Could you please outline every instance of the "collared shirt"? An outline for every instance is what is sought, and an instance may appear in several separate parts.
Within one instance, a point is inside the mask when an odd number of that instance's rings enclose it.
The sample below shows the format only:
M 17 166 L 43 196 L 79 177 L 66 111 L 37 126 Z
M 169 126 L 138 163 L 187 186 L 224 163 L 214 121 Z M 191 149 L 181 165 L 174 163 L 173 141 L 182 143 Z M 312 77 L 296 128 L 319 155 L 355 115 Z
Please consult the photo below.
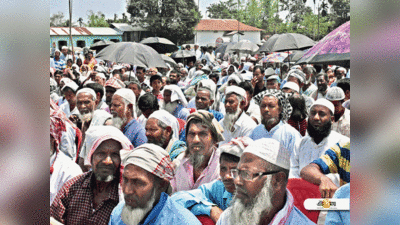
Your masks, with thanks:
M 182 205 L 186 208 L 191 208 L 191 212 L 195 215 L 206 215 L 210 216 L 212 206 L 217 205 L 221 210 L 225 210 L 229 205 L 230 201 L 232 200 L 233 194 L 228 192 L 225 187 L 222 181 L 218 179 L 209 183 L 201 185 L 198 189 L 188 191 L 184 191 L 178 192 L 172 195 L 171 198 Z
M 294 200 L 292 195 L 288 189 L 286 189 L 286 201 L 284 206 L 280 211 L 276 213 L 274 217 L 269 224 L 271 225 L 290 224 L 296 225 L 315 224 L 302 213 L 298 208 L 294 206 Z M 231 212 L 227 210 L 222 213 L 217 223 L 217 225 L 229 225 L 230 223 L 229 219 L 229 215 Z
M 62 70 L 66 68 L 66 66 L 65 61 L 60 58 L 59 60 L 53 59 L 56 71 L 57 70 Z
M 324 155 L 326 151 L 337 143 L 343 141 L 349 141 L 349 138 L 342 135 L 334 131 L 330 131 L 332 132 L 317 145 L 312 138 L 308 134 L 304 137 L 301 140 L 299 147 L 295 149 L 295 150 L 291 156 L 290 163 L 291 165 L 289 174 L 289 178 L 300 178 L 300 171 L 306 166 L 323 155 Z M 339 181 L 336 175 L 330 174 L 331 178 L 333 182 L 339 185 Z
M 65 101 L 61 106 L 60 104 L 60 108 L 66 115 L 68 119 L 72 114 L 78 115 L 80 114 L 76 106 L 75 107 L 71 112 L 70 110 L 70 106 L 68 101 Z
M 139 225 L 174 225 L 186 224 L 195 225 L 201 225 L 200 221 L 188 210 L 182 206 L 172 200 L 167 194 L 163 192 L 160 197 L 158 202 L 150 212 L 146 218 L 145 218 L 143 223 L 139 223 Z M 126 202 L 122 201 L 115 208 L 112 212 L 110 219 L 109 225 L 125 225 L 121 218 L 122 210 Z
M 329 210 L 325 220 L 325 224 L 328 225 L 333 225 L 338 224 L 349 225 L 350 223 L 350 211 L 348 210 Z M 350 183 L 348 183 L 337 190 L 334 195 L 333 198 L 350 198 Z
M 106 198 L 94 209 L 93 202 L 94 176 L 93 171 L 88 172 L 75 177 L 65 183 L 58 193 L 50 207 L 50 216 L 54 217 L 57 220 L 64 224 L 104 225 L 108 224 L 112 210 L 119 203 L 118 190 L 118 180 L 113 181 L 111 190 Z
M 52 203 L 59 190 L 61 189 L 65 182 L 78 175 L 82 174 L 82 171 L 79 165 L 75 163 L 72 159 L 68 157 L 62 152 L 57 152 L 59 153 L 54 154 L 55 158 L 54 160 L 51 160 L 50 165 L 53 165 L 54 170 L 52 174 L 50 174 L 50 204 Z
M 106 110 L 104 109 L 108 108 L 108 106 L 104 101 L 100 101 L 96 109 Z
M 255 105 L 254 101 L 250 101 L 250 104 L 248 109 L 245 113 L 252 118 L 255 118 L 257 120 L 257 124 L 260 124 L 261 122 L 261 117 L 260 108 L 256 103 Z
M 340 186 L 350 182 L 350 142 L 340 143 L 336 143 L 335 145 L 325 152 L 325 154 L 320 157 L 312 162 L 318 165 L 321 169 L 322 173 L 326 174 L 333 173 L 339 173 L 340 181 Z
M 278 124 L 269 131 L 268 132 L 263 124 L 258 125 L 253 131 L 249 137 L 254 140 L 257 140 L 263 138 L 272 138 L 276 140 L 281 142 L 285 147 L 292 154 L 294 150 L 300 143 L 302 137 L 298 131 L 294 128 L 288 124 L 286 124 L 281 121 Z
M 147 143 L 147 138 L 145 134 L 145 129 L 136 119 L 132 119 L 122 130 L 122 131 L 124 134 L 131 142 L 135 148 L 145 143 Z
M 246 113 L 241 113 L 240 117 L 237 120 L 233 126 L 234 131 L 229 130 L 225 128 L 224 123 L 225 119 L 224 119 L 219 122 L 224 129 L 223 135 L 225 139 L 224 141 L 220 142 L 219 143 L 220 146 L 225 143 L 229 142 L 233 139 L 239 137 L 249 136 L 254 129 L 257 125 L 254 120 L 249 117 Z
M 201 174 L 195 182 L 194 179 L 194 171 L 193 164 L 192 166 L 189 157 L 184 157 L 184 154 L 181 154 L 178 158 L 180 161 L 179 165 L 177 165 L 176 172 L 173 180 L 171 180 L 171 185 L 173 189 L 173 192 L 191 190 L 197 188 L 201 185 L 212 181 L 219 178 L 219 170 L 220 172 L 219 164 L 220 150 L 216 148 L 213 152 L 209 160 L 207 167 L 203 170 Z
M 65 123 L 66 125 L 66 131 L 62 133 L 61 140 L 61 142 L 59 146 L 59 150 L 65 154 L 65 156 L 69 157 L 70 159 L 75 160 L 76 158 L 77 151 L 77 147 L 75 142 L 76 138 L 76 131 L 73 126 L 69 123 Z
M 348 137 L 350 137 L 350 109 L 349 111 L 346 107 L 344 113 L 337 122 L 333 122 L 332 125 L 332 130 L 333 130 Z
M 190 113 L 188 109 L 183 106 L 183 105 L 179 103 L 176 107 L 174 111 L 172 113 L 175 117 L 186 121 L 188 116 L 190 115 Z
M 318 87 L 312 83 L 311 84 L 306 90 L 307 91 L 302 91 L 304 90 L 300 89 L 301 94 L 306 96 L 311 97 L 314 92 L 318 91 Z

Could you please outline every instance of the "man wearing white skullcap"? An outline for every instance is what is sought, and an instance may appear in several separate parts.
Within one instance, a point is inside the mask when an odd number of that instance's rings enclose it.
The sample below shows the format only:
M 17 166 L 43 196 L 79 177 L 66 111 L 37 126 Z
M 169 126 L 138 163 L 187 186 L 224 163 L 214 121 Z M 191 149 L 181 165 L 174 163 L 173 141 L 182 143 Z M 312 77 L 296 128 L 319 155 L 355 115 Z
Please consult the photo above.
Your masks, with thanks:
M 162 102 L 162 106 L 161 108 L 167 111 L 173 115 L 177 118 L 181 119 L 186 121 L 186 120 L 190 113 L 188 109 L 186 107 L 188 104 L 186 99 L 183 93 L 180 88 L 176 85 L 167 85 L 164 87 L 163 94 L 164 98 Z
M 166 150 L 169 154 L 172 161 L 180 154 L 186 150 L 186 143 L 179 140 L 179 123 L 177 119 L 173 115 L 168 112 L 164 110 L 157 110 L 151 114 L 146 123 L 145 130 L 146 128 L 146 136 L 148 140 L 148 143 L 156 144 Z
M 282 92 L 287 93 L 291 93 L 296 92 L 294 93 L 299 93 L 300 88 L 299 87 L 296 82 L 293 82 L 289 81 L 285 83 L 282 88 Z
M 300 171 L 306 166 L 314 160 L 318 159 L 320 157 L 332 146 L 336 143 L 343 141 L 349 141 L 349 138 L 331 129 L 334 118 L 334 105 L 329 101 L 325 99 L 317 99 L 312 106 L 309 114 L 307 126 L 307 135 L 302 138 L 298 147 L 293 152 L 291 156 L 291 165 L 289 178 L 300 178 Z M 327 176 L 337 185 L 339 185 L 339 176 L 336 174 L 331 174 Z
M 195 106 L 197 110 L 205 110 L 211 112 L 214 116 L 217 121 L 218 121 L 222 120 L 224 116 L 222 113 L 212 109 L 214 105 L 218 105 L 220 104 L 215 101 L 219 100 L 219 93 L 216 93 L 216 87 L 215 83 L 211 80 L 210 79 L 200 80 L 197 86 L 196 97 L 194 98 L 195 102 Z
M 124 168 L 121 185 L 124 196 L 124 201 L 121 201 L 114 209 L 111 215 L 109 225 L 120 225 L 153 224 L 157 225 L 170 224 L 201 224 L 195 216 L 182 206 L 171 200 L 167 193 L 170 182 L 174 175 L 174 168 L 167 152 L 159 146 L 152 144 L 145 144 L 127 153 L 121 151 L 122 164 Z
M 94 80 L 95 82 L 100 84 L 100 85 L 104 86 L 106 81 L 106 78 L 104 73 L 97 73 Z
M 73 81 L 71 80 L 65 84 L 61 89 L 62 93 L 66 100 L 67 101 L 60 105 L 60 108 L 66 115 L 68 119 L 72 114 L 78 115 L 80 114 L 76 106 L 77 104 L 77 90 L 79 86 Z M 61 79 L 62 80 L 65 78 Z
M 207 215 L 215 222 L 217 222 L 221 214 L 229 205 L 235 191 L 234 181 L 231 175 L 231 170 L 236 168 L 244 149 L 254 141 L 248 137 L 239 137 L 223 145 L 219 148 L 221 152 L 220 161 L 220 178 L 209 183 L 201 185 L 199 188 L 193 190 L 177 192 L 171 198 L 191 210 L 192 213 L 196 215 Z
M 246 105 L 246 92 L 244 89 L 237 86 L 228 86 L 226 90 L 225 108 L 226 112 L 224 119 L 219 122 L 224 129 L 224 134 L 225 141 L 218 143 L 221 145 L 228 142 L 232 139 L 239 137 L 249 136 L 253 130 L 257 125 L 255 121 L 243 111 Z
M 276 140 L 268 138 L 264 138 L 253 142 L 245 149 L 240 159 L 237 169 L 232 170 L 232 174 L 236 188 L 235 195 L 228 209 L 224 211 L 216 225 L 256 224 L 315 224 L 305 216 L 294 204 L 294 200 L 292 195 L 286 187 L 288 182 L 288 176 L 290 165 L 290 152 Z
M 343 103 L 345 98 L 345 94 L 343 90 L 339 87 L 331 87 L 328 91 L 326 95 L 326 99 L 330 101 L 334 106 L 335 107 L 334 112 L 334 121 L 332 125 L 332 130 L 336 131 L 341 134 L 346 135 L 344 136 L 350 137 L 350 110 L 347 110 L 349 109 L 343 107 Z
M 136 105 L 136 99 L 135 95 L 131 89 L 125 88 L 121 88 L 116 91 L 113 96 L 110 107 L 111 113 L 113 116 L 113 125 L 122 131 L 128 138 L 132 143 L 135 148 L 147 142 L 147 138 L 145 134 L 145 130 L 143 126 L 136 120 L 136 111 L 135 113 Z

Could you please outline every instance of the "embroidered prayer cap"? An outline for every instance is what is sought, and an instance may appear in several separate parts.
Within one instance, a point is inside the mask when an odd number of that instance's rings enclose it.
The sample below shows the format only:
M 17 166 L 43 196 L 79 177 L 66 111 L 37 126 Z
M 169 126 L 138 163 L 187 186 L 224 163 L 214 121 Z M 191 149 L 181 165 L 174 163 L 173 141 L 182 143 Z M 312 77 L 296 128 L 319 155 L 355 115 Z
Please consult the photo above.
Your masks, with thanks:
M 87 93 L 93 96 L 92 100 L 93 98 L 94 102 L 96 99 L 96 95 L 95 91 L 91 88 L 88 88 L 87 87 L 80 89 L 76 94 L 77 97 L 80 93 Z
M 304 83 L 305 79 L 306 76 L 305 76 L 304 72 L 300 71 L 302 70 L 296 69 L 294 70 L 290 70 L 288 73 L 288 77 L 292 76 L 300 80 L 301 83 Z
M 231 74 L 228 78 L 227 82 L 231 81 L 229 80 L 234 80 L 238 85 L 241 81 L 240 77 L 236 74 Z
M 266 89 L 268 90 L 263 91 L 255 96 L 253 98 L 256 104 L 259 105 L 260 105 L 265 96 L 273 96 L 277 98 L 280 103 L 282 111 L 282 121 L 287 121 L 290 117 L 292 113 L 293 109 L 291 105 L 290 106 L 289 98 L 292 94 L 291 93 L 287 94 L 283 92 L 280 90 L 270 89 Z
M 299 93 L 300 88 L 299 87 L 295 82 L 287 82 L 283 85 L 282 89 L 284 88 L 288 88 L 295 91 Z
M 221 152 L 221 154 L 223 153 L 227 153 L 238 157 L 240 158 L 244 150 L 249 144 L 253 142 L 254 141 L 250 138 L 246 136 L 242 137 L 238 137 L 233 139 L 229 142 L 220 146 L 219 148 Z
M 339 101 L 344 99 L 345 98 L 345 94 L 343 90 L 339 87 L 333 87 L 328 90 L 326 95 L 326 99 L 330 101 Z
M 121 130 L 113 126 L 91 126 L 86 132 L 85 139 L 82 151 L 86 152 L 87 150 L 88 154 L 84 162 L 84 165 L 91 165 L 92 156 L 101 143 L 107 140 L 111 139 L 119 142 L 124 150 L 129 151 L 133 150 L 133 146 L 129 139 L 123 134 Z
M 122 165 L 125 167 L 130 164 L 135 165 L 161 178 L 161 179 L 172 180 L 175 174 L 174 167 L 169 155 L 167 151 L 161 147 L 154 144 L 150 144 L 146 143 L 136 148 L 132 151 L 121 151 Z
M 74 81 L 70 80 L 71 81 L 65 80 L 63 81 L 66 81 L 67 83 L 64 82 L 65 84 L 61 90 L 61 91 L 65 91 L 63 90 L 68 87 L 69 88 L 73 90 L 75 93 L 79 87 Z
M 243 88 L 233 85 L 227 87 L 225 92 L 226 96 L 227 96 L 232 93 L 236 94 L 242 97 L 242 98 L 246 98 L 246 92 Z
M 334 112 L 334 107 L 333 103 L 326 99 L 322 98 L 321 98 L 317 100 L 312 104 L 312 105 L 310 109 L 314 107 L 312 106 L 319 105 L 324 106 L 328 108 L 331 112 L 333 116 Z
M 180 101 L 185 108 L 188 104 L 186 99 L 182 91 L 179 87 L 179 86 L 173 84 L 171 85 L 166 85 L 164 88 L 163 95 L 166 89 L 167 90 L 171 91 L 171 102 L 173 102 L 177 100 L 181 100 Z
M 165 110 L 158 110 L 154 112 L 149 116 L 149 119 L 152 118 L 158 119 L 159 120 L 168 126 L 170 126 L 171 127 L 173 132 L 173 136 L 175 139 L 179 139 L 179 123 L 175 116 L 174 116 L 167 111 Z
M 223 128 L 222 127 L 215 118 L 213 114 L 207 111 L 203 110 L 197 110 L 197 111 L 189 115 L 187 119 L 186 130 L 186 136 L 187 138 L 187 133 L 190 126 L 190 122 L 193 120 L 199 120 L 210 129 L 213 134 L 213 136 L 217 138 L 216 142 L 220 142 L 225 140 L 225 139 L 222 133 L 224 132 Z
M 278 141 L 274 139 L 270 138 L 262 138 L 250 143 L 243 153 L 249 153 L 253 154 L 270 163 L 288 170 L 290 169 L 290 152 Z
M 118 89 L 114 94 L 115 95 L 122 97 L 123 99 L 127 101 L 131 104 L 133 105 L 133 117 L 136 118 L 136 96 L 132 90 L 127 88 L 120 88 L 122 89 Z
M 116 89 L 120 89 L 125 87 L 124 83 L 120 80 L 112 77 L 105 83 L 105 87 L 110 86 L 108 87 L 112 87 Z

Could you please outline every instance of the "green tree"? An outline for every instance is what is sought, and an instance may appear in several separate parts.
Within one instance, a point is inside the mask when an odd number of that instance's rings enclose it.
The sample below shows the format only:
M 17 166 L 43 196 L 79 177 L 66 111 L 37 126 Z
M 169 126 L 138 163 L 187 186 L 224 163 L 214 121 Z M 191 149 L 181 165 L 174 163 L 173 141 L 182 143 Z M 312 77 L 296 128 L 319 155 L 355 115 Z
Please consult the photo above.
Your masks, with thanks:
M 109 25 L 105 18 L 105 15 L 99 11 L 100 12 L 95 13 L 91 10 L 89 10 L 88 13 L 88 27 L 109 27 Z
M 141 1 L 133 0 L 129 0 L 127 6 L 127 11 L 131 16 L 132 22 L 146 28 L 151 32 L 154 33 L 158 36 L 166 38 L 179 45 L 193 39 L 194 37 L 194 28 L 201 19 L 201 15 L 193 0 L 139 0 Z
M 215 19 L 236 19 L 238 11 L 237 1 L 235 0 L 229 0 L 225 1 L 219 1 L 218 3 L 214 3 L 209 6 L 206 9 L 207 14 L 208 12 L 208 17 Z
M 64 14 L 61 12 L 57 12 L 59 13 L 52 14 L 50 17 L 50 27 L 63 27 L 65 22 L 66 22 L 65 17 L 64 19 Z

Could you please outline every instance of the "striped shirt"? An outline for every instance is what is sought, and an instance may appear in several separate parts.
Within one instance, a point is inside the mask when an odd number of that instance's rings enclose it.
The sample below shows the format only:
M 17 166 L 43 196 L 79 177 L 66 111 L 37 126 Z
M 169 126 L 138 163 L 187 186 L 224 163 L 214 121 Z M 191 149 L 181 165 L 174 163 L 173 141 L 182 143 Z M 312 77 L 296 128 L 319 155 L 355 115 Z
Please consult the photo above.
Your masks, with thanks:
M 318 159 L 314 160 L 313 163 L 317 164 L 321 169 L 324 174 L 335 173 L 339 173 L 340 181 L 341 186 L 345 184 L 350 182 L 350 141 L 346 142 L 340 142 L 335 145 L 325 152 L 325 154 Z
M 66 68 L 66 66 L 65 61 L 61 59 L 57 60 L 54 59 L 54 63 L 56 71 L 57 70 L 62 70 Z

